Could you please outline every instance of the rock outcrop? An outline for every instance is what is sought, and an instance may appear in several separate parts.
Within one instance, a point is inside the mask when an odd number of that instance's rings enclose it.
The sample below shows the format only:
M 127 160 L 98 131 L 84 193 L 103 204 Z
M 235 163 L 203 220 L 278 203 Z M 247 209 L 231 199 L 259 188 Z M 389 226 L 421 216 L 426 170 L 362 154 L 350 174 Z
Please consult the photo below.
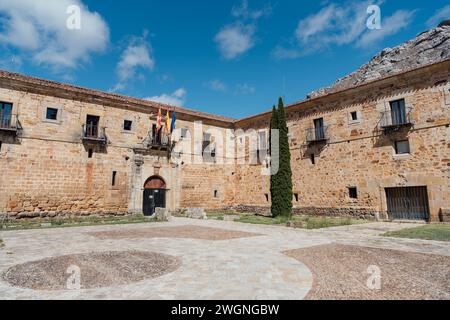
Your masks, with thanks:
M 336 81 L 332 86 L 320 89 L 309 94 L 306 99 L 311 99 L 339 91 L 374 80 L 416 68 L 422 66 L 445 60 L 450 58 L 450 19 L 440 23 L 438 27 L 422 33 L 412 40 L 393 48 L 389 48 L 385 49 L 356 71 L 345 77 Z

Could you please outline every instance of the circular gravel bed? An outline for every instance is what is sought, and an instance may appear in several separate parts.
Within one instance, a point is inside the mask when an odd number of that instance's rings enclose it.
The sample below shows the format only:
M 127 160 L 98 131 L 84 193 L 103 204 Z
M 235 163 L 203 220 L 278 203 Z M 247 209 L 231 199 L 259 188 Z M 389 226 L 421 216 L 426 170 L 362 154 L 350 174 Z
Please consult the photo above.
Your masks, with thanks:
M 69 255 L 45 259 L 18 265 L 12 267 L 2 274 L 2 279 L 7 282 L 12 286 L 37 290 L 57 290 L 72 289 L 67 286 L 68 279 L 73 278 L 72 270 L 77 270 L 79 267 L 81 289 L 89 289 L 121 285 L 138 282 L 147 279 L 155 278 L 174 271 L 182 264 L 179 258 L 158 253 L 135 251 L 125 251 L 123 252 L 103 252 L 73 255 Z
M 306 299 L 313 300 L 393 300 L 414 300 L 418 299 L 445 300 L 450 299 L 450 257 L 437 255 L 373 248 L 335 244 L 330 244 L 288 251 L 284 253 L 302 262 L 311 270 L 314 276 L 314 284 Z M 376 266 L 380 272 L 380 288 L 370 288 L 366 285 L 371 274 L 367 271 L 372 266 Z

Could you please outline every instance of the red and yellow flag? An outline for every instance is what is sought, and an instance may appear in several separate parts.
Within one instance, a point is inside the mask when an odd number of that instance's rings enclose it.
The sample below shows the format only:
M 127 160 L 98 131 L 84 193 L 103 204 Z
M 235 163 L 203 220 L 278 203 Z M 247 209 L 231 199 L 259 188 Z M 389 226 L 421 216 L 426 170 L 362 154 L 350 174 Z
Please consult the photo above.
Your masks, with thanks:
M 162 126 L 161 121 L 161 109 L 159 109 L 157 119 L 157 130 L 160 130 L 161 128 L 161 124 Z

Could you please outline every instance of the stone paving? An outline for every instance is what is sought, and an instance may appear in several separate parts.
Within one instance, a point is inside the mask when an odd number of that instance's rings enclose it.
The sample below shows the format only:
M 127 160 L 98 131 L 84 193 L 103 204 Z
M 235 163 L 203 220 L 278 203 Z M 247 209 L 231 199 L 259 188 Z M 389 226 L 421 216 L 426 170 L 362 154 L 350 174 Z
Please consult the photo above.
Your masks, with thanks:
M 414 224 L 382 223 L 374 223 L 317 230 L 290 229 L 283 226 L 264 226 L 222 221 L 209 221 L 174 218 L 171 222 L 154 224 L 102 226 L 0 232 L 0 236 L 6 245 L 0 251 L 0 273 L 16 265 L 48 258 L 74 254 L 82 254 L 94 252 L 127 251 L 154 252 L 181 258 L 181 266 L 174 271 L 159 277 L 130 284 L 83 290 L 36 290 L 13 287 L 4 281 L 0 281 L 0 299 L 199 299 L 304 299 L 313 286 L 313 274 L 304 263 L 284 254 L 285 251 L 332 244 L 356 245 L 374 248 L 399 250 L 407 252 L 426 253 L 450 256 L 450 243 L 420 240 L 385 238 L 378 236 L 384 232 L 418 226 Z M 132 237 L 133 232 L 139 233 L 150 228 L 179 227 L 198 226 L 252 234 L 250 237 L 216 240 L 164 237 L 159 238 L 147 237 Z M 98 232 L 111 232 L 130 233 L 130 237 L 110 238 L 100 239 L 91 235 Z

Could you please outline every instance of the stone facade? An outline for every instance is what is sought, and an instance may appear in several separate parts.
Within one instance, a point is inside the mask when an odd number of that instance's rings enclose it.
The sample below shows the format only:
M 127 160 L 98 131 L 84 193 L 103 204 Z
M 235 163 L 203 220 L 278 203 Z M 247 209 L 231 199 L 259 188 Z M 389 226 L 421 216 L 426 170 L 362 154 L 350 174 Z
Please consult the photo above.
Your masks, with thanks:
M 254 165 L 233 163 L 238 156 L 235 150 L 212 164 L 208 163 L 193 164 L 201 154 L 201 147 L 191 141 L 192 154 L 183 152 L 176 161 L 164 150 L 149 149 L 145 143 L 159 108 L 177 112 L 177 128 L 184 128 L 194 135 L 194 122 L 202 121 L 203 130 L 218 130 L 225 138 L 227 129 L 268 130 L 270 112 L 239 120 L 235 120 L 141 100 L 103 93 L 8 73 L 0 72 L 0 101 L 13 104 L 13 113 L 19 117 L 22 130 L 15 134 L 0 130 L 0 212 L 14 218 L 65 215 L 114 214 L 142 213 L 144 186 L 150 177 L 161 177 L 167 186 L 166 207 L 172 211 L 197 207 L 214 210 L 228 208 L 265 214 L 270 206 L 269 177 L 260 173 L 266 164 Z M 391 187 L 426 186 L 430 210 L 430 221 L 438 221 L 441 209 L 450 207 L 450 60 L 321 97 L 287 106 L 287 113 L 291 148 L 294 191 L 294 212 L 299 214 L 344 215 L 364 218 L 387 217 L 387 202 L 384 190 Z M 413 126 L 387 134 L 380 126 L 381 113 L 385 111 L 390 101 L 404 99 L 413 121 Z M 82 142 L 82 127 L 86 122 L 86 115 L 99 116 L 99 127 L 106 127 L 107 145 Z M 327 131 L 327 142 L 322 144 L 308 144 L 307 129 L 313 128 L 313 119 L 323 118 Z M 395 141 L 409 139 L 410 154 L 396 155 L 394 147 Z M 58 109 L 57 120 L 46 120 L 47 107 Z M 349 198 L 349 188 L 357 187 L 357 199 Z M 133 121 L 131 131 L 123 129 L 123 120 Z M 250 151 L 247 146 L 245 158 L 249 158 Z M 236 141 L 241 137 L 236 136 L 229 139 Z

